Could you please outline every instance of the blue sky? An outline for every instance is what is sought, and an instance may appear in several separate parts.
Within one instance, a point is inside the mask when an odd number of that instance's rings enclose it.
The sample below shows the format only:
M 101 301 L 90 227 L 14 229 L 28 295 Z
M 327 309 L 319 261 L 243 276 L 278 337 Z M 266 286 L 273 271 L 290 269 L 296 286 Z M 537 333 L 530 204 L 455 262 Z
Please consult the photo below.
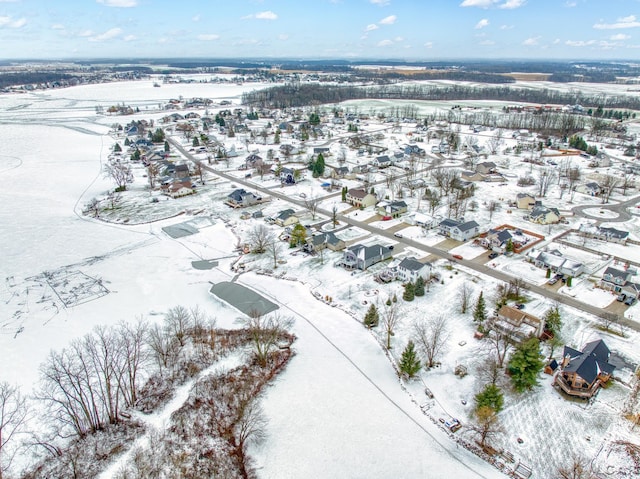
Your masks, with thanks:
M 0 0 L 0 59 L 27 58 L 49 59 L 131 57 L 200 57 L 217 58 L 238 57 L 380 59 L 434 60 L 463 58 L 548 59 L 640 59 L 640 0 Z

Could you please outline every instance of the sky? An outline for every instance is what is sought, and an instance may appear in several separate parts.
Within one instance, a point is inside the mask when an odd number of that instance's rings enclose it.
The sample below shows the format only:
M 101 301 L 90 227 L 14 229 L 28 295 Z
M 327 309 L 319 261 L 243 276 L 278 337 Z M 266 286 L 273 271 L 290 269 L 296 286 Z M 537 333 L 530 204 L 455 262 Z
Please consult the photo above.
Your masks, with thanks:
M 226 58 L 375 59 L 420 60 L 465 59 L 583 59 L 640 60 L 640 0 L 0 0 L 0 59 L 145 58 L 187 57 Z

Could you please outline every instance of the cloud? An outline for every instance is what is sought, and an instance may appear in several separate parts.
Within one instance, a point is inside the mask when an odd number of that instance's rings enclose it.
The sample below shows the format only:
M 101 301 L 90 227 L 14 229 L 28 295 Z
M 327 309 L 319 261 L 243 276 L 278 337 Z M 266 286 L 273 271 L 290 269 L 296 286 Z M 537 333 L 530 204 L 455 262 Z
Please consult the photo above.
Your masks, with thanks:
M 60 24 L 54 24 L 50 27 L 54 30 L 65 30 L 65 29 L 64 25 Z M 0 0 L 1 3 L 2 0 Z
M 433 48 L 433 42 L 426 42 L 423 46 L 426 48 L 430 49 Z
M 630 39 L 631 37 L 632 36 L 628 35 L 620 33 L 621 34 L 615 34 L 610 37 L 610 40 L 615 41 L 622 41 Z
M 499 5 L 498 8 L 503 9 L 514 9 L 519 8 L 525 5 L 527 1 L 523 0 L 508 0 L 503 4 Z
M 259 12 L 255 14 L 244 17 L 244 18 L 248 19 L 252 18 L 262 20 L 274 20 L 278 19 L 278 15 L 271 11 L 262 11 L 264 12 Z
M 379 29 L 379 27 L 375 24 L 369 24 L 365 29 L 366 32 L 373 31 Z
M 27 20 L 24 18 L 22 18 L 15 20 L 10 16 L 0 16 L 0 28 L 4 27 L 13 28 L 20 28 L 27 24 Z
M 279 34 L 278 37 L 279 40 L 284 41 L 288 40 L 289 39 L 289 35 L 287 34 Z
M 390 2 L 390 0 L 369 0 L 372 4 L 380 6 L 385 6 L 389 4 Z
M 505 0 L 504 3 L 500 3 L 501 0 L 465 0 L 459 5 L 462 7 L 474 7 L 486 9 L 494 7 L 501 9 L 514 9 L 522 7 L 526 4 L 526 0 Z
M 538 45 L 538 43 L 541 37 L 539 36 L 535 37 L 531 37 L 523 41 L 522 44 L 526 46 L 533 46 Z
M 392 15 L 388 16 L 379 21 L 380 24 L 385 25 L 390 25 L 395 23 L 397 19 L 397 16 L 395 15 Z
M 575 1 L 567 1 L 565 4 L 566 7 L 568 8 L 572 8 L 577 6 L 577 2 Z
M 489 20 L 487 19 L 482 19 L 476 24 L 475 29 L 481 29 L 488 26 L 489 24 Z
M 197 36 L 198 40 L 205 41 L 214 41 L 219 39 L 221 37 L 217 34 L 200 34 Z
M 123 39 L 125 42 L 129 42 L 134 41 L 138 38 L 134 35 L 128 35 L 123 38 Z
M 626 17 L 618 18 L 616 22 L 611 24 L 603 23 L 594 24 L 593 27 L 595 29 L 616 29 L 635 28 L 640 27 L 640 21 L 639 23 L 634 15 L 631 15 Z
M 514 26 L 512 25 L 507 25 L 505 24 L 500 26 L 500 30 L 510 30 L 514 28 Z
M 591 46 L 596 44 L 596 40 L 590 40 L 586 41 L 580 40 L 578 41 L 568 40 L 564 43 L 568 46 L 575 47 L 580 47 Z
M 108 30 L 101 34 L 89 37 L 89 42 L 101 42 L 113 39 L 121 35 L 123 31 L 119 28 L 116 27 Z
M 137 7 L 137 0 L 96 0 L 96 2 L 104 5 L 110 7 L 126 8 Z
M 79 37 L 90 37 L 94 35 L 94 32 L 91 30 L 82 30 L 84 31 L 80 31 L 78 34 Z
M 193 22 L 199 22 L 201 20 L 201 16 L 198 14 L 197 14 L 193 16 L 192 19 Z
M 480 45 L 486 46 L 490 46 L 495 44 L 496 43 L 492 40 L 482 40 L 484 41 L 480 42 Z
M 393 45 L 393 41 L 388 39 L 386 39 L 379 42 L 378 42 L 377 46 L 380 47 L 384 47 L 388 46 Z

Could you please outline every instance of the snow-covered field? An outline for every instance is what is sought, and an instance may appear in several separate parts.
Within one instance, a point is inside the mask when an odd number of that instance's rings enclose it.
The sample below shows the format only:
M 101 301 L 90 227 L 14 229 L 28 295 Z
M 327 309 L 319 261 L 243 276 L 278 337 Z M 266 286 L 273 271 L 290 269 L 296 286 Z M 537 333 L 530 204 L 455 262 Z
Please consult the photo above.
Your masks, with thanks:
M 230 280 L 235 247 L 244 231 L 261 220 L 239 220 L 240 212 L 229 210 L 220 200 L 233 189 L 229 181 L 211 181 L 194 196 L 175 201 L 175 218 L 135 225 L 105 223 L 80 214 L 84 204 L 113 186 L 100 172 L 114 140 L 108 135 L 111 124 L 134 118 L 97 116 L 94 108 L 124 102 L 141 108 L 135 119 L 159 119 L 158 105 L 172 98 L 204 97 L 238 103 L 242 91 L 263 85 L 180 84 L 153 88 L 152 82 L 126 82 L 0 97 L 0 171 L 3 175 L 0 245 L 4 254 L 0 266 L 0 348 L 5 366 L 0 369 L 0 378 L 19 385 L 28 393 L 38 385 L 38 368 L 51 349 L 59 349 L 98 325 L 145 318 L 152 321 L 173 305 L 200 306 L 217 318 L 220 327 L 233 327 L 240 313 L 208 294 L 211 284 Z M 460 446 L 441 428 L 437 418 L 457 417 L 466 425 L 472 422 L 473 396 L 482 386 L 472 373 L 486 353 L 486 344 L 474 339 L 472 317 L 458 313 L 457 292 L 463 282 L 472 286 L 474 300 L 481 290 L 491 296 L 497 282 L 440 261 L 434 265 L 443 281 L 413 303 L 401 303 L 401 315 L 390 356 L 397 359 L 411 333 L 414 318 L 444 315 L 449 319 L 450 345 L 438 368 L 421 373 L 421 379 L 402 385 L 381 345 L 384 333 L 363 328 L 360 322 L 371 301 L 381 304 L 389 297 L 403 295 L 400 283 L 374 284 L 370 273 L 352 273 L 333 266 L 342 253 L 325 252 L 323 258 L 285 252 L 286 262 L 276 271 L 294 281 L 249 273 L 238 276 L 237 281 L 264 294 L 295 318 L 296 355 L 262 402 L 269 419 L 268 441 L 252 450 L 259 477 L 504 477 L 500 472 Z M 617 383 L 587 405 L 568 402 L 553 389 L 546 375 L 532 393 L 521 396 L 508 393 L 502 419 L 505 431 L 498 444 L 535 469 L 535 478 L 553 478 L 553 467 L 577 446 L 593 456 L 623 434 L 640 440 L 618 416 L 629 387 Z M 514 180 L 531 168 L 515 158 L 494 157 L 489 159 L 507 167 L 514 179 L 506 185 L 485 184 L 478 209 L 465 215 L 485 228 L 513 222 L 523 214 L 508 207 L 519 190 Z M 626 338 L 605 334 L 594 328 L 595 319 L 563 307 L 563 339 L 575 349 L 598 337 L 604 337 L 610 348 L 634 363 L 640 362 L 636 333 L 628 330 Z M 561 227 L 526 224 L 526 228 L 548 237 L 544 246 L 557 247 L 595 271 L 604 267 L 601 256 L 550 242 L 563 231 Z M 535 284 L 544 284 L 546 273 L 515 256 L 492 259 L 491 266 Z M 211 215 L 212 222 L 191 222 L 199 232 L 177 239 L 170 238 L 162 228 L 199 218 L 188 213 L 202 210 Z M 444 239 L 433 230 L 425 234 L 416 226 L 404 227 L 401 234 L 431 247 Z M 606 304 L 585 281 L 575 281 L 569 293 L 584 295 L 592 305 Z M 364 230 L 352 228 L 337 232 L 343 240 L 368 244 L 377 240 Z M 287 191 L 292 196 L 323 194 L 319 181 L 311 179 Z M 548 300 L 531 295 L 526 311 L 542 316 L 551 305 Z M 486 250 L 466 243 L 450 251 L 471 260 Z M 242 258 L 253 271 L 272 267 L 270 259 Z M 567 210 L 567 204 L 553 188 L 544 204 Z M 370 208 L 346 213 L 358 222 L 373 219 L 376 213 Z M 218 266 L 208 270 L 194 269 L 193 260 L 218 260 Z M 140 177 L 131 192 L 133 200 L 149 194 Z M 492 198 L 501 202 L 501 208 L 490 215 L 483 203 Z M 265 216 L 280 212 L 282 200 L 265 205 Z M 472 374 L 461 379 L 452 374 L 457 365 L 465 365 Z M 577 193 L 571 206 L 592 203 L 593 199 Z M 639 238 L 640 220 L 623 224 Z M 473 434 L 465 428 L 455 436 L 471 443 Z M 399 220 L 376 223 L 382 230 L 400 225 Z M 433 391 L 436 400 L 428 400 L 423 393 L 424 383 Z M 317 300 L 311 293 L 331 298 L 332 306 Z M 338 198 L 331 198 L 320 206 L 328 211 Z M 275 181 L 253 179 L 264 186 L 277 186 Z M 237 150 L 246 152 L 243 140 L 237 139 Z M 600 455 L 597 464 L 607 466 L 608 461 Z M 619 371 L 628 382 L 630 371 Z M 126 209 L 130 217 L 136 212 L 133 206 Z

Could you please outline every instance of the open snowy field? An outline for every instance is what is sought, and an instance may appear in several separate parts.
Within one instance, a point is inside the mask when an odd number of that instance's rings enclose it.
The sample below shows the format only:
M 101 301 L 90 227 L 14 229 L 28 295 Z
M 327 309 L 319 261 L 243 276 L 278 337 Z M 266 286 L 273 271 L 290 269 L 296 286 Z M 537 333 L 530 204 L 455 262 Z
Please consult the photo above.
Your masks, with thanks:
M 234 327 L 241 313 L 208 293 L 212 284 L 234 280 L 261 293 L 295 318 L 296 356 L 261 401 L 269 419 L 267 442 L 252 449 L 259 477 L 504 477 L 499 471 L 458 445 L 454 439 L 473 443 L 473 433 L 465 427 L 452 438 L 437 420 L 456 416 L 466 426 L 472 423 L 473 395 L 483 386 L 473 372 L 487 353 L 486 343 L 475 339 L 471 315 L 459 313 L 457 294 L 462 284 L 470 284 L 474 301 L 481 290 L 489 300 L 498 283 L 443 260 L 433 264 L 442 281 L 431 285 L 425 297 L 401 304 L 401 318 L 388 356 L 383 349 L 384 331 L 363 329 L 361 321 L 371 302 L 380 306 L 391 296 L 402 297 L 401 283 L 377 284 L 371 275 L 386 265 L 375 265 L 366 274 L 333 267 L 343 254 L 329 251 L 312 257 L 285 249 L 275 273 L 287 280 L 254 273 L 274 268 L 272 258 L 246 255 L 239 260 L 235 248 L 254 224 L 265 224 L 259 219 L 240 220 L 240 213 L 221 204 L 226 194 L 236 187 L 231 181 L 209 178 L 198 194 L 178 200 L 164 200 L 163 208 L 176 217 L 147 223 L 136 201 L 151 202 L 141 170 L 129 194 L 131 200 L 118 224 L 109 224 L 81 215 L 82 206 L 114 186 L 101 172 L 114 139 L 108 135 L 112 123 L 163 117 L 157 107 L 171 98 L 205 97 L 239 103 L 242 91 L 263 87 L 258 84 L 233 85 L 191 84 L 153 86 L 151 80 L 0 96 L 0 170 L 6 183 L 0 193 L 3 260 L 0 264 L 0 344 L 5 366 L 0 369 L 0 379 L 20 385 L 27 394 L 38 385 L 38 368 L 51 349 L 61 349 L 96 326 L 144 318 L 153 321 L 173 305 L 200 306 L 217 319 L 220 327 Z M 550 376 L 541 377 L 540 385 L 527 395 L 507 394 L 502 415 L 505 432 L 497 444 L 534 468 L 536 478 L 553 479 L 552 468 L 578 445 L 605 468 L 611 463 L 601 454 L 617 437 L 636 437 L 618 415 L 630 381 L 630 369 L 622 369 L 621 380 L 588 405 L 568 402 L 550 386 Z M 400 383 L 393 366 L 412 333 L 413 319 L 446 315 L 452 337 L 439 367 L 421 373 L 418 381 Z M 524 213 L 508 206 L 521 189 L 515 182 L 532 168 L 515 155 L 498 155 L 488 158 L 509 174 L 507 183 L 483 185 L 478 207 L 464 216 L 486 228 L 520 220 Z M 602 333 L 593 317 L 563 307 L 564 341 L 577 349 L 589 341 L 603 336 L 610 348 L 632 364 L 640 362 L 636 333 L 628 330 L 625 337 Z M 607 266 L 602 256 L 552 242 L 567 227 L 526 224 L 527 228 L 548 238 L 540 247 L 549 246 L 585 263 L 590 273 Z M 515 256 L 497 258 L 486 265 L 539 285 L 546 282 L 545 272 Z M 244 173 L 237 170 L 249 150 L 266 154 L 268 145 L 251 144 L 242 136 L 233 142 L 240 155 L 224 166 L 240 180 Z M 593 204 L 593 199 L 577 193 L 570 204 L 554 184 L 544 203 L 567 212 L 571 206 Z M 591 304 L 604 307 L 606 298 L 586 279 L 560 291 L 582 296 Z M 297 200 L 325 194 L 321 181 L 311 178 L 285 191 Z M 358 228 L 339 229 L 337 236 L 350 243 L 390 243 Z M 126 118 L 97 115 L 94 109 L 124 102 L 138 107 L 141 113 Z M 401 235 L 432 247 L 444 239 L 434 230 L 425 233 L 418 226 L 406 226 Z M 526 312 L 542 316 L 552 303 L 530 294 Z M 470 260 L 486 251 L 470 242 L 449 250 Z M 359 221 L 376 221 L 374 208 L 348 211 L 345 215 Z M 265 217 L 289 207 L 281 199 L 263 204 Z M 321 209 L 347 211 L 337 195 L 320 203 Z M 282 191 L 278 182 L 269 177 L 251 179 L 257 184 Z M 373 222 L 381 231 L 404 226 L 399 220 Z M 640 217 L 624 224 L 636 239 L 640 236 Z M 242 260 L 250 272 L 236 277 L 230 265 Z M 402 130 L 389 140 L 391 149 L 409 139 Z M 465 365 L 471 374 L 461 379 L 453 374 L 457 365 Z M 170 236 L 171 227 L 195 232 L 179 238 Z M 490 199 L 500 202 L 500 208 L 490 213 L 485 206 Z M 194 267 L 194 262 L 218 263 L 211 269 Z M 434 401 L 424 397 L 424 384 L 434 392 Z M 454 158 L 446 164 L 461 166 L 462 160 Z M 612 203 L 628 199 L 614 193 Z M 546 456 L 552 434 L 554 451 Z M 349 166 L 361 161 L 348 156 Z M 404 200 L 415 210 L 414 198 Z M 306 214 L 302 224 L 315 222 Z M 575 228 L 581 219 L 569 218 Z M 400 254 L 415 254 L 410 247 Z M 381 182 L 381 172 L 372 179 Z

